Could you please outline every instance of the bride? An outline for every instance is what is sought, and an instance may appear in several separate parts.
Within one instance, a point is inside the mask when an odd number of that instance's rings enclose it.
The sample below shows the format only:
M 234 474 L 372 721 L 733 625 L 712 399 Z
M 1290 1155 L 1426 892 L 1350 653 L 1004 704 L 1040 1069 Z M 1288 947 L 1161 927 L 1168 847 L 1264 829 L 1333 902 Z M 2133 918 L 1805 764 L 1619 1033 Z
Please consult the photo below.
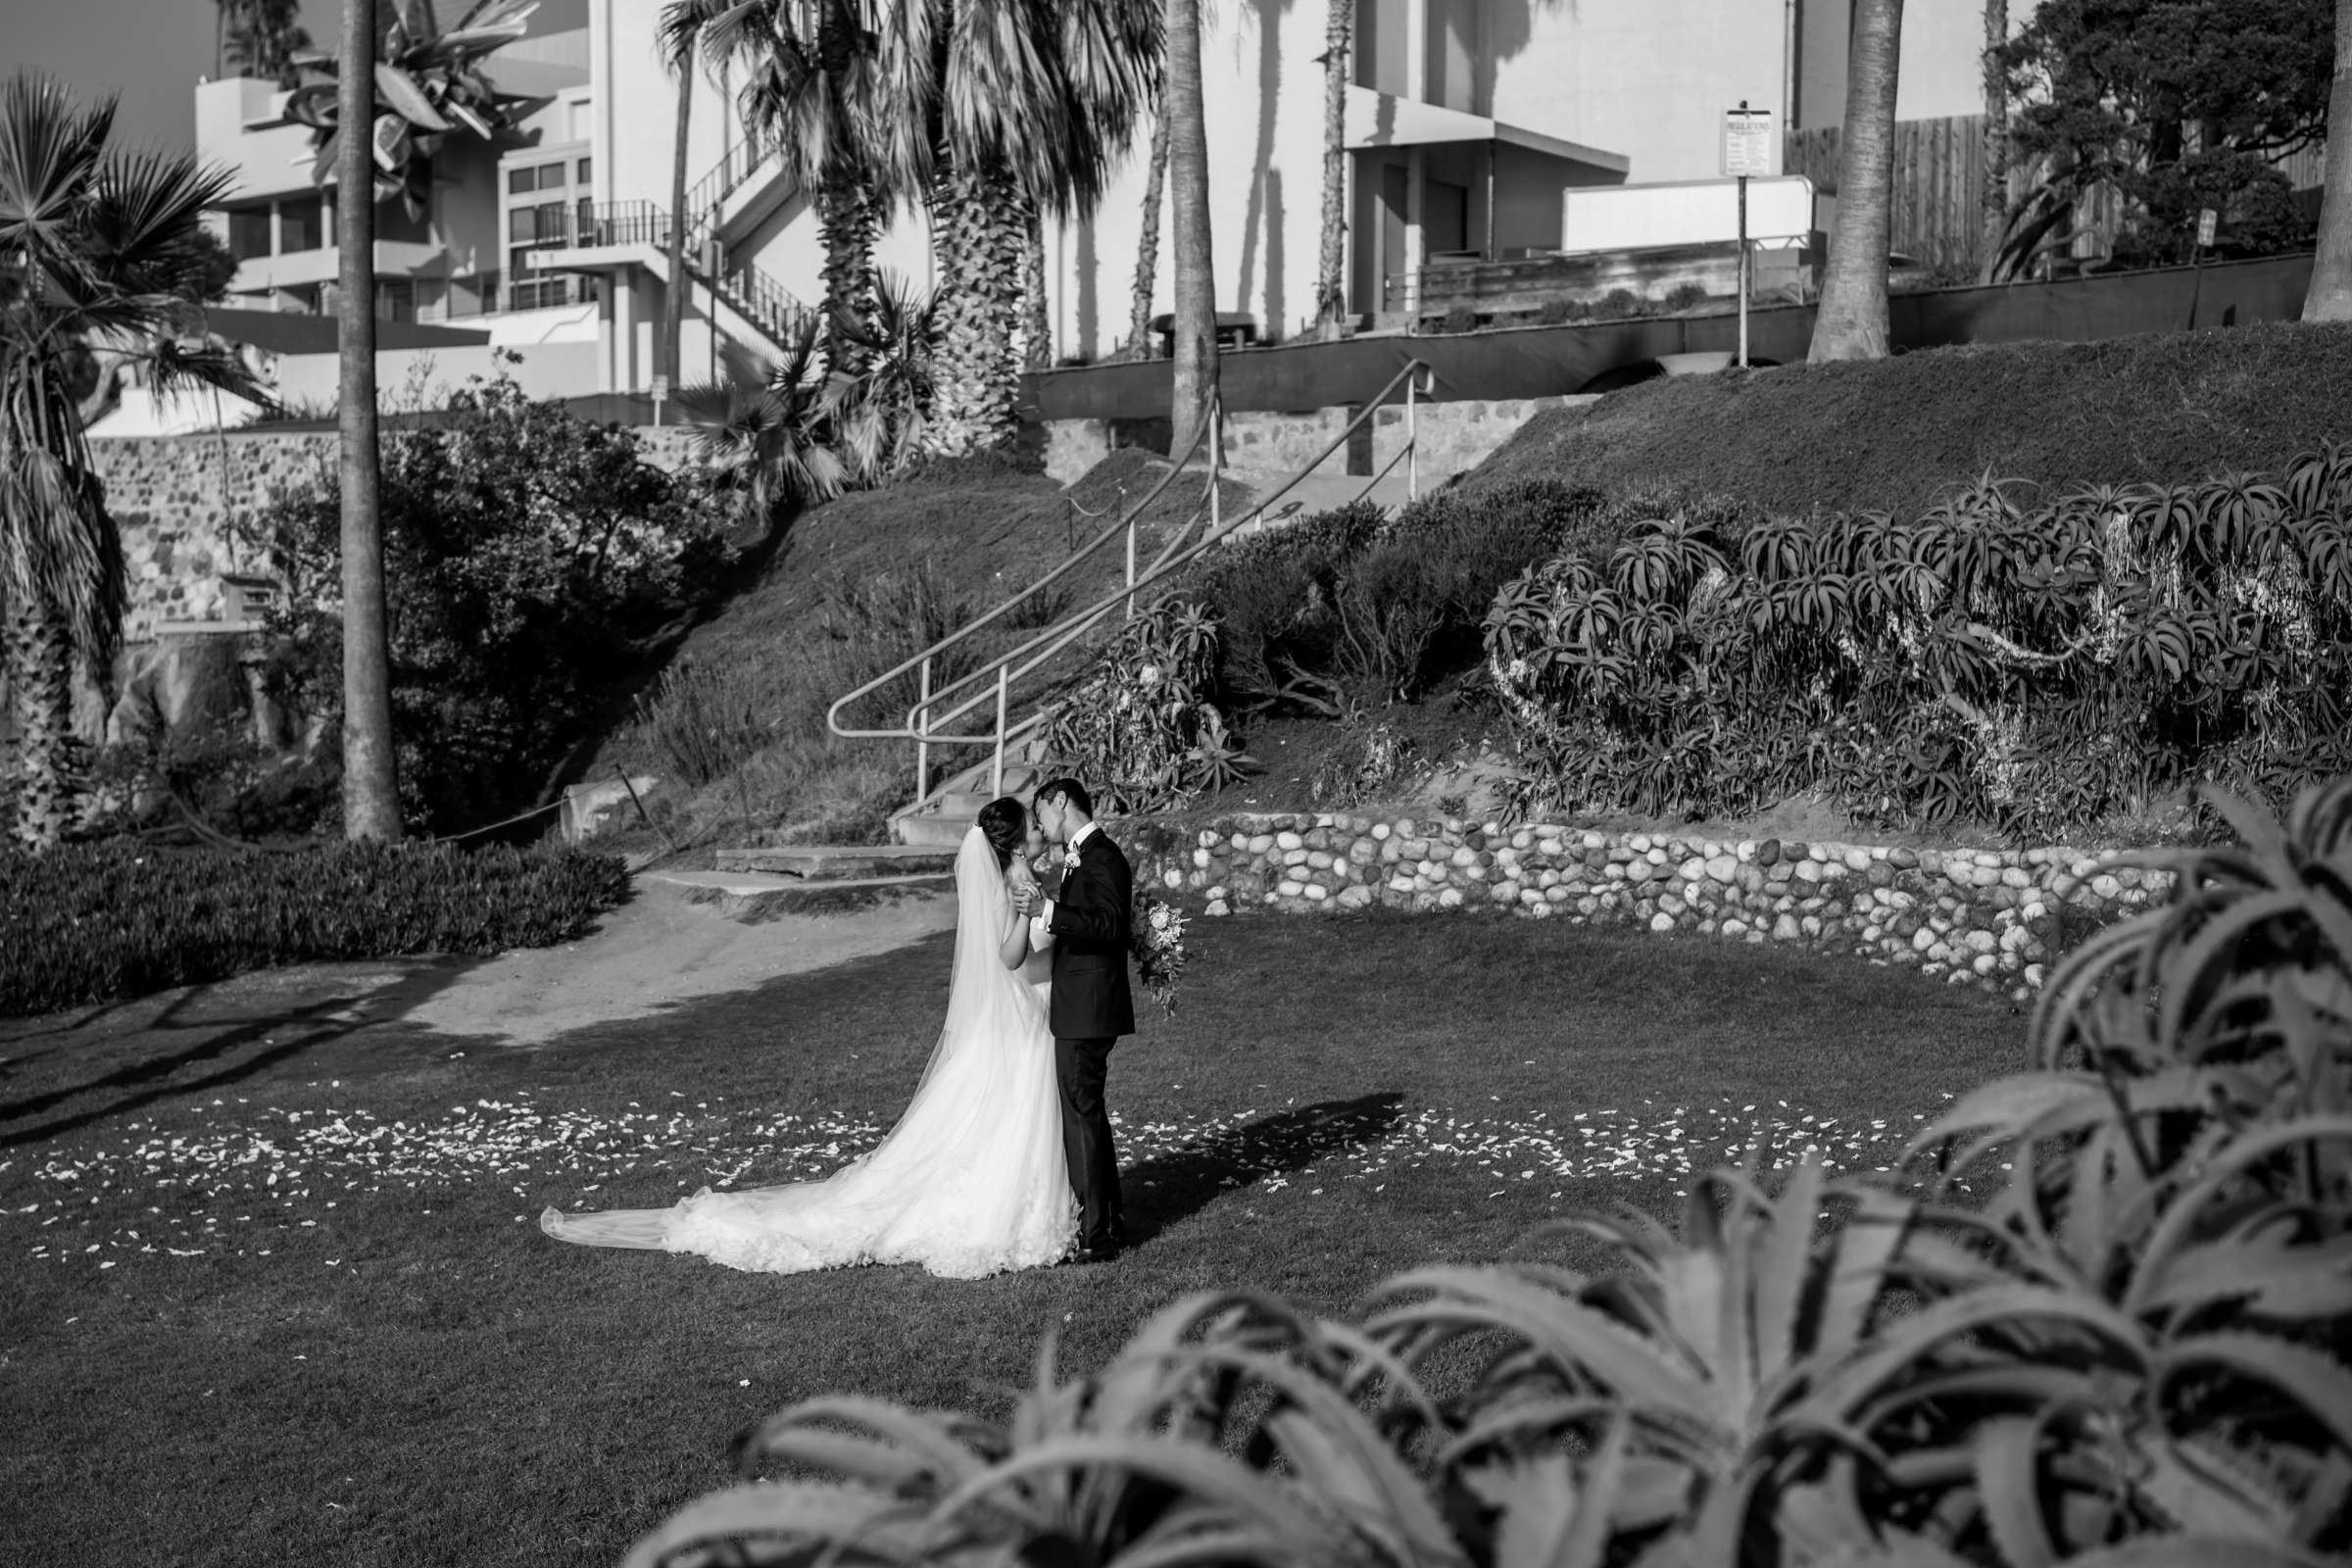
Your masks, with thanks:
M 704 1190 L 668 1208 L 566 1215 L 550 1206 L 540 1218 L 544 1232 L 566 1243 L 696 1253 L 737 1269 L 783 1273 L 860 1264 L 919 1263 L 936 1275 L 965 1279 L 1054 1263 L 1067 1250 L 1077 1214 L 1066 1167 L 1054 1048 L 1047 1021 L 1049 937 L 1040 918 L 1022 920 L 1013 909 L 1012 890 L 1035 880 L 1029 812 L 1007 797 L 984 807 L 956 859 L 958 913 L 947 1015 L 936 1047 L 905 1115 L 875 1150 L 823 1180 L 733 1192 Z

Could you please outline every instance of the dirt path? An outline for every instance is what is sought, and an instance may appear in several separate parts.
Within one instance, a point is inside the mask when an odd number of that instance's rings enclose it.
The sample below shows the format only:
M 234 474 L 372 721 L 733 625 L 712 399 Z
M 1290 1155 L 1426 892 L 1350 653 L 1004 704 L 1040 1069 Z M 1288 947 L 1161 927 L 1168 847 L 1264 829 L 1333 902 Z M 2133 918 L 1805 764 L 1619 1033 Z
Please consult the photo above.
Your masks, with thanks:
M 674 892 L 641 881 L 638 897 L 588 938 L 563 947 L 513 953 L 476 966 L 407 1014 L 409 1020 L 447 1034 L 501 1037 L 514 1044 L 537 1045 L 590 1024 L 650 1015 L 681 1001 L 749 988 L 778 975 L 808 971 L 896 949 L 955 926 L 956 905 L 952 896 L 909 897 L 854 912 L 774 916 L 753 924 L 731 919 L 710 906 L 689 906 Z

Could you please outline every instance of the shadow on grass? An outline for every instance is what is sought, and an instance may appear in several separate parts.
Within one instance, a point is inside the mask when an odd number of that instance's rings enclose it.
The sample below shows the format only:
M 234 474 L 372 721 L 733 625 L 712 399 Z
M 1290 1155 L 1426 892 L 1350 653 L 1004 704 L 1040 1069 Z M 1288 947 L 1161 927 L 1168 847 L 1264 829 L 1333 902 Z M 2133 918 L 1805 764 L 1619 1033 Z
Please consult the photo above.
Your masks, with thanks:
M 1206 1206 L 1220 1196 L 1254 1184 L 1265 1177 L 1298 1171 L 1323 1158 L 1384 1139 L 1401 1117 L 1403 1095 L 1390 1092 L 1290 1108 L 1240 1126 L 1222 1130 L 1133 1165 L 1122 1172 L 1120 1183 L 1133 1242 L 1143 1243 Z
M 0 1149 L 40 1142 L 174 1097 L 226 1087 L 364 1029 L 394 1022 L 455 982 L 473 962 L 445 961 L 417 970 L 389 985 L 298 1002 L 250 1015 L 225 1018 L 190 1018 L 186 1016 L 217 990 L 211 983 L 189 987 L 172 997 L 138 1033 L 154 1038 L 194 1031 L 199 1037 L 181 1047 L 142 1054 L 90 1078 L 0 1102 L 0 1123 L 15 1122 L 95 1096 L 104 1102 L 39 1124 L 0 1129 Z M 196 1077 L 181 1076 L 187 1069 L 221 1061 L 220 1069 Z M 110 1009 L 102 1005 L 91 1020 Z

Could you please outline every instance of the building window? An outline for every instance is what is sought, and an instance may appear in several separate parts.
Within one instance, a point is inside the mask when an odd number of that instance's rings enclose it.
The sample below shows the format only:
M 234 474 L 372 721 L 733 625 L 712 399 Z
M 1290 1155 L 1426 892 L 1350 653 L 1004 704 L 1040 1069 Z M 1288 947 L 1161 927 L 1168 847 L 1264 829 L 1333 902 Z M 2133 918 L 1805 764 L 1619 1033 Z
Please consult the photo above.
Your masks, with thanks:
M 508 271 L 511 276 L 518 281 L 534 274 L 531 249 L 527 246 L 516 246 L 510 251 Z
M 509 211 L 509 241 L 514 243 L 526 244 L 537 239 L 537 209 L 518 206 Z
M 537 186 L 539 190 L 561 189 L 564 186 L 566 166 L 564 162 L 558 162 L 541 166 L 537 172 Z
M 527 194 L 536 189 L 536 170 L 528 168 L 514 168 L 508 172 L 508 191 L 512 194 Z
M 584 157 L 576 160 L 574 183 L 585 187 L 592 182 L 592 158 Z
M 232 209 L 228 214 L 228 244 L 232 257 L 241 262 L 272 255 L 270 209 L 264 207 L 257 209 Z
M 283 201 L 278 208 L 281 252 L 290 253 L 318 250 L 324 247 L 321 202 L 316 194 Z

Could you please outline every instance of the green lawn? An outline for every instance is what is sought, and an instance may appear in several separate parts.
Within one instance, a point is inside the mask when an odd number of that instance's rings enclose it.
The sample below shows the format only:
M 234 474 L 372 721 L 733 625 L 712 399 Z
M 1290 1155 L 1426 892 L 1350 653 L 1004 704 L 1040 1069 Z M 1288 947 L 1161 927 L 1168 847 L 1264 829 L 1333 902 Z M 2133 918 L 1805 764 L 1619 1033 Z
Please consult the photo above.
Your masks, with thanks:
M 725 1478 L 730 1439 L 755 1418 L 810 1394 L 845 1390 L 993 1411 L 1029 1370 L 1040 1332 L 1059 1326 L 1067 1367 L 1096 1365 L 1149 1310 L 1196 1288 L 1248 1283 L 1338 1310 L 1386 1273 L 1426 1259 L 1494 1257 L 1544 1215 L 1624 1199 L 1668 1210 L 1692 1160 L 1707 1163 L 1761 1125 L 1786 1149 L 1816 1140 L 1845 1168 L 1869 1168 L 1944 1097 L 2018 1063 L 2023 1022 L 2005 1005 L 1900 971 L 1759 948 L 1497 919 L 1383 917 L 1200 922 L 1183 1013 L 1121 1045 L 1111 1070 L 1137 1249 L 1116 1264 L 956 1284 L 902 1268 L 783 1278 L 745 1276 L 690 1258 L 563 1248 L 536 1231 L 540 1205 L 645 1205 L 721 1178 L 748 1185 L 830 1168 L 880 1134 L 919 1073 L 946 995 L 949 940 L 521 1050 L 424 1032 L 397 1015 L 457 971 L 423 966 L 355 1014 L 362 965 L 295 972 L 0 1029 L 0 1563 L 605 1563 L 676 1503 Z

